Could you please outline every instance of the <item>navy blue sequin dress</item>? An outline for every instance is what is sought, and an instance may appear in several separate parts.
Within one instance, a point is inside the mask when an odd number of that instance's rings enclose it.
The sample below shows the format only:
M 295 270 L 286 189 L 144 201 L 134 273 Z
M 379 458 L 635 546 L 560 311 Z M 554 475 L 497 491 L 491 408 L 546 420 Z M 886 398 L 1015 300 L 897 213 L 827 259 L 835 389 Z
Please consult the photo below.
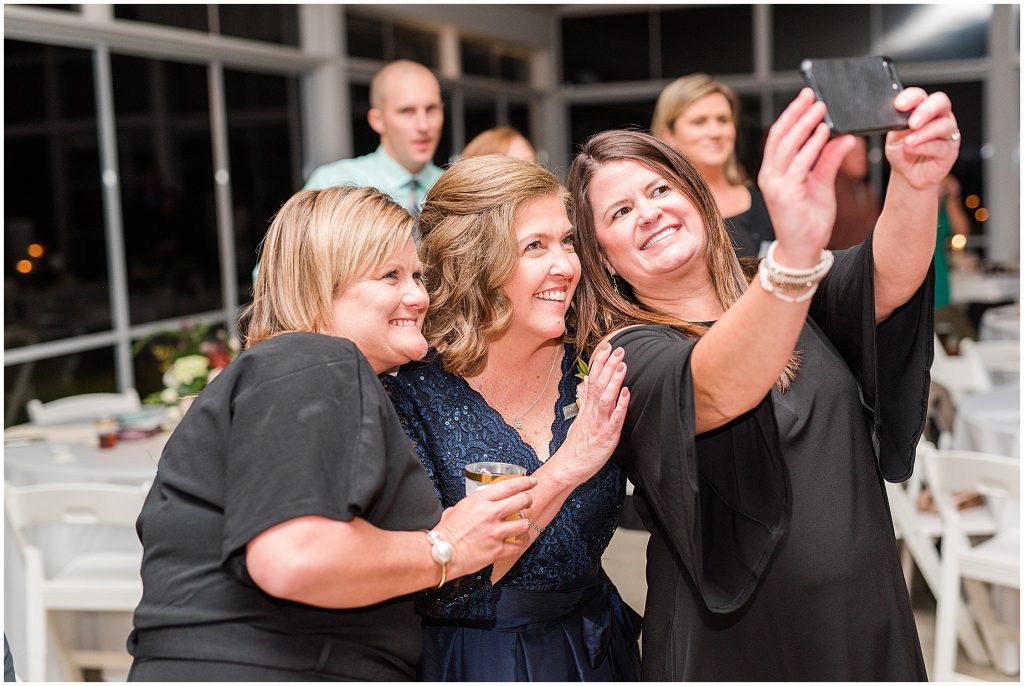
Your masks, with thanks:
M 416 605 L 424 620 L 424 645 L 419 678 L 426 681 L 630 681 L 639 679 L 639 616 L 625 604 L 600 567 L 600 558 L 617 526 L 624 499 L 624 477 L 621 467 L 612 459 L 594 477 L 574 490 L 544 532 L 495 586 L 490 581 L 492 567 L 447 583 L 441 590 L 423 592 Z M 464 465 L 477 461 L 499 461 L 520 464 L 531 474 L 542 465 L 531 446 L 462 378 L 445 372 L 437 357 L 429 362 L 408 364 L 395 376 L 381 377 L 445 508 L 465 497 Z M 575 403 L 575 350 L 568 346 L 563 357 L 550 453 L 554 453 L 565 439 L 572 420 L 563 417 L 563 408 Z

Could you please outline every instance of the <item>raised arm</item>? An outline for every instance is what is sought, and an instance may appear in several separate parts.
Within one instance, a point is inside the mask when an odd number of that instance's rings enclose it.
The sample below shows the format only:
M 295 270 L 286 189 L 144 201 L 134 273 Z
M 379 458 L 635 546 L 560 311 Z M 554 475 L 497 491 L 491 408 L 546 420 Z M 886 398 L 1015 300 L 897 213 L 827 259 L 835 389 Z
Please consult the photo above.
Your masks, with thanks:
M 873 251 L 875 275 L 875 321 L 879 324 L 915 293 L 925 278 L 934 255 L 940 188 L 942 181 L 949 173 L 959 151 L 959 133 L 948 96 L 940 92 L 929 95 L 919 88 L 908 88 L 896 97 L 895 104 L 900 111 L 911 111 L 908 130 L 890 132 L 886 137 L 885 152 L 892 169 L 884 204 L 873 234 Z
M 786 268 L 803 269 L 817 264 L 830 237 L 836 211 L 835 178 L 840 162 L 855 142 L 849 135 L 830 140 L 828 127 L 823 122 L 825 105 L 815 101 L 813 91 L 804 88 L 771 128 L 766 141 L 764 160 L 758 178 L 776 233 L 775 261 Z M 793 303 L 777 296 L 782 293 L 766 291 L 756 278 L 745 293 L 695 345 L 691 363 L 694 386 L 697 434 L 713 429 L 754 408 L 770 390 L 785 368 L 807 316 L 810 299 Z

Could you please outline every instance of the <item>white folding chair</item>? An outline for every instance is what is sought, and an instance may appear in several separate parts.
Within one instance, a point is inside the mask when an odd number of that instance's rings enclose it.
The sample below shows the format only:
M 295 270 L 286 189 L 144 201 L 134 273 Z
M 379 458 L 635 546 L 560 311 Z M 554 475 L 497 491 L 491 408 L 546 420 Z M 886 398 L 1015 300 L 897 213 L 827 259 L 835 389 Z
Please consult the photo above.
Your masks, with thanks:
M 989 499 L 1019 499 L 1019 461 L 1013 458 L 966 451 L 943 450 L 924 453 L 926 476 L 942 518 L 944 530 L 941 569 L 940 591 L 937 595 L 934 678 L 939 681 L 964 680 L 969 678 L 956 672 L 956 626 L 961 612 L 961 580 L 967 594 L 968 606 L 990 655 L 995 656 L 1001 651 L 1003 641 L 1020 639 L 1019 625 L 1004 623 L 995 616 L 983 583 L 1020 589 L 1019 525 L 1003 531 L 973 546 L 964 527 L 962 514 L 951 499 L 954 491 L 977 491 Z
M 141 545 L 133 552 L 90 550 L 74 556 L 58 571 L 48 575 L 42 549 L 34 543 L 32 534 L 44 526 L 58 524 L 80 527 L 103 525 L 119 525 L 133 528 L 143 505 L 148 487 L 93 483 L 48 484 L 17 487 L 4 483 L 4 504 L 7 520 L 25 565 L 26 647 L 27 663 L 19 666 L 19 672 L 28 681 L 46 681 L 48 637 L 52 636 L 58 659 L 68 674 L 80 679 L 82 669 L 128 669 L 131 659 L 126 650 L 85 650 L 74 647 L 61 630 L 53 612 L 133 612 L 143 594 L 140 573 L 142 553 Z
M 918 509 L 917 501 L 922 489 L 922 479 L 924 452 L 935 450 L 934 446 L 923 439 L 918 447 L 916 466 L 911 478 L 901 484 L 885 482 L 896 538 L 903 542 L 902 564 L 907 585 L 910 590 L 915 566 L 919 569 L 923 578 L 934 596 L 938 596 L 940 589 L 940 560 L 936 544 L 943 535 L 942 519 L 938 513 L 924 512 Z M 977 664 L 989 664 L 988 656 L 974 624 L 965 612 L 959 612 L 957 622 L 959 639 L 969 660 Z M 996 524 L 989 510 L 983 507 L 976 507 L 960 512 L 964 530 L 970 535 L 992 535 L 996 530 Z
M 142 406 L 138 393 L 134 388 L 121 393 L 92 393 L 65 397 L 44 404 L 37 399 L 29 400 L 26 407 L 31 422 L 38 425 L 49 425 L 100 418 L 106 416 L 136 412 L 141 410 Z

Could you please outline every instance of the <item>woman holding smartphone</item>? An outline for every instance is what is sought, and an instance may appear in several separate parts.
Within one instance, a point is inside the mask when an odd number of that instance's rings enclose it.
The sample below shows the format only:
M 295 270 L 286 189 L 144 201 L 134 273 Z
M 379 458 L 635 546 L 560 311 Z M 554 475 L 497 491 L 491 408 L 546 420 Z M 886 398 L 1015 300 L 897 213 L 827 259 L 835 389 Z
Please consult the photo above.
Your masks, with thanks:
M 784 111 L 769 132 L 759 177 L 778 235 L 752 282 L 745 279 L 707 186 L 690 163 L 666 144 L 639 132 L 609 130 L 585 142 L 567 180 L 577 206 L 577 248 L 585 275 L 576 298 L 579 346 L 584 350 L 607 341 L 624 348 L 631 399 L 616 456 L 637 488 L 638 510 L 652 533 L 647 555 L 648 596 L 643 633 L 643 679 L 711 681 L 914 681 L 927 679 L 882 481 L 908 478 L 924 421 L 933 344 L 930 268 L 939 185 L 957 156 L 959 135 L 948 97 L 911 87 L 896 97 L 896 108 L 909 113 L 909 130 L 889 132 L 885 148 L 892 172 L 882 214 L 869 241 L 835 255 L 825 250 L 835 215 L 834 174 L 853 141 L 848 135 L 830 139 L 823 106 L 807 88 Z

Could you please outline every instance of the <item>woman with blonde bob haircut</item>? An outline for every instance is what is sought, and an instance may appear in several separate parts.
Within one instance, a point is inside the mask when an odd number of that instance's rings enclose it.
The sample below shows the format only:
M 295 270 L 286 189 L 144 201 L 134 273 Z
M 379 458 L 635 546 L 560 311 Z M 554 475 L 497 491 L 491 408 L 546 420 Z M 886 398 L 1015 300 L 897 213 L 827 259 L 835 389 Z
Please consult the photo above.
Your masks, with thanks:
M 415 678 L 423 637 L 409 594 L 475 571 L 519 550 L 512 537 L 524 535 L 530 525 L 514 515 L 530 506 L 533 477 L 508 480 L 443 511 L 376 376 L 422 355 L 428 350 L 420 329 L 428 302 L 406 212 L 383 194 L 369 189 L 336 187 L 297 193 L 278 212 L 264 241 L 246 350 L 202 392 L 169 439 L 137 526 L 143 546 L 143 594 L 128 647 L 134 658 L 130 681 L 213 681 L 410 680 Z
M 724 218 L 737 254 L 742 257 L 758 257 L 775 236 L 763 197 L 756 185 L 751 184 L 745 171 L 736 156 L 736 142 L 739 117 L 739 98 L 730 87 L 704 73 L 695 73 L 676 79 L 664 88 L 657 101 L 651 123 L 651 134 L 688 158 L 704 178 Z
M 568 195 L 552 173 L 531 162 L 498 155 L 462 159 L 452 165 L 430 190 L 418 221 L 431 304 L 423 331 L 434 350 L 425 363 L 407 365 L 384 383 L 444 505 L 452 505 L 465 497 L 465 468 L 469 463 L 493 461 L 517 464 L 537 479 L 533 505 L 522 513 L 531 526 L 523 548 L 478 575 L 460 579 L 424 596 L 417 609 L 424 617 L 424 654 L 420 676 L 425 681 L 588 681 L 635 680 L 639 675 L 638 616 L 623 601 L 600 567 L 600 557 L 615 530 L 623 503 L 625 482 L 619 466 L 606 460 L 616 444 L 628 399 L 620 353 L 605 345 L 595 353 L 577 406 L 577 358 L 566 324 L 580 276 Z

